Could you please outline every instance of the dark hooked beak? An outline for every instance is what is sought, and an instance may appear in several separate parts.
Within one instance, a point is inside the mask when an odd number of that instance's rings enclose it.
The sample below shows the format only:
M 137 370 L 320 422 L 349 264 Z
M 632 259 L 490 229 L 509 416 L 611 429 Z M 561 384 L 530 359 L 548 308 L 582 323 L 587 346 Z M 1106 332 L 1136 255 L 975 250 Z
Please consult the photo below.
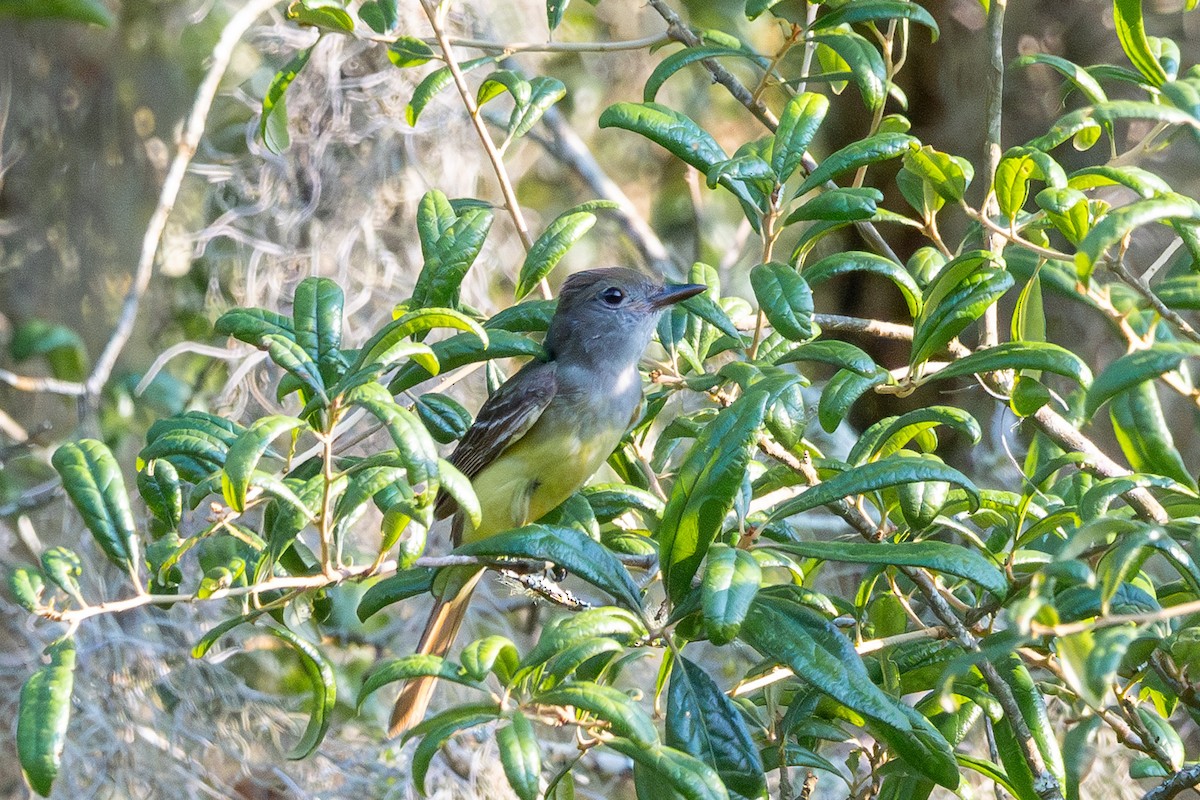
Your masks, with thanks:
M 700 284 L 672 284 L 666 286 L 650 298 L 650 304 L 653 309 L 658 310 L 693 297 L 707 290 L 707 286 Z

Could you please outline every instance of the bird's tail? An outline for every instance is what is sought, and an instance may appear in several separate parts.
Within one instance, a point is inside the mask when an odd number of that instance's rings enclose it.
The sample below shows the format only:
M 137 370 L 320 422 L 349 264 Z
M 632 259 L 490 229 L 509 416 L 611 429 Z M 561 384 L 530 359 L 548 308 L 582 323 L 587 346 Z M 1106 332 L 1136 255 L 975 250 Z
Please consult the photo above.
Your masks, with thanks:
M 436 600 L 417 647 L 416 653 L 444 656 L 452 645 L 464 619 L 472 593 L 483 572 L 479 571 L 467 581 L 453 598 Z M 401 689 L 392 712 L 389 724 L 389 737 L 400 736 L 423 720 L 438 679 L 431 677 L 421 677 L 407 681 Z

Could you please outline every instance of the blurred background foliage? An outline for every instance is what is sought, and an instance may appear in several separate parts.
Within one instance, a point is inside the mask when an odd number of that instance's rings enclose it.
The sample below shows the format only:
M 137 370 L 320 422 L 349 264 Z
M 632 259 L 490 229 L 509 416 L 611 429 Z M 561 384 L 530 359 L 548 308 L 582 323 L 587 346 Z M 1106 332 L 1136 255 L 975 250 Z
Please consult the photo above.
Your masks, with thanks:
M 183 349 L 137 394 L 136 389 L 159 355 L 186 340 L 215 346 L 211 321 L 234 304 L 285 309 L 296 282 L 312 274 L 333 277 L 346 290 L 349 337 L 360 339 L 390 317 L 393 304 L 409 294 L 422 261 L 415 233 L 416 201 L 432 187 L 454 196 L 498 197 L 493 177 L 452 92 L 444 92 L 411 127 L 403 111 L 423 70 L 396 70 L 377 46 L 328 36 L 287 96 L 293 144 L 282 156 L 268 152 L 254 136 L 261 99 L 277 69 L 317 35 L 284 22 L 282 4 L 238 46 L 164 237 L 161 255 L 131 338 L 98 407 L 82 409 L 76 400 L 0 387 L 0 558 L 7 565 L 29 561 L 43 547 L 78 541 L 55 493 L 48 456 L 59 442 L 83 434 L 100 436 L 130 465 L 150 420 L 194 406 L 236 415 L 268 408 L 268 374 L 254 362 L 223 361 Z M 186 112 L 218 35 L 238 3 L 128 0 L 81 4 L 112 24 L 24 18 L 25 2 L 0 2 L 0 366 L 23 373 L 79 380 L 111 334 Z M 340 724 L 314 759 L 278 767 L 279 735 L 295 723 L 273 696 L 300 678 L 293 663 L 251 646 L 213 664 L 186 657 L 201 611 L 178 607 L 158 620 L 105 618 L 80 636 L 91 655 L 77 680 L 77 717 L 57 796 L 146 796 L 287 797 L 403 796 L 408 790 L 390 768 L 398 753 L 372 730 Z M 662 56 L 642 50 L 601 53 L 520 54 L 514 61 L 531 73 L 557 76 L 569 89 L 559 109 L 601 166 L 639 208 L 669 249 L 668 277 L 681 277 L 693 259 L 719 265 L 727 292 L 749 295 L 745 276 L 760 248 L 731 198 L 702 190 L 703 178 L 647 141 L 596 127 L 600 112 L 615 101 L 639 100 L 646 78 Z M 976 0 L 928 3 L 942 30 L 937 44 L 916 32 L 900 81 L 914 135 L 939 150 L 976 157 L 984 145 L 985 14 Z M 1005 25 L 1006 54 L 1052 53 L 1082 64 L 1122 61 L 1108 0 L 1013 3 Z M 534 229 L 592 193 L 577 173 L 542 146 L 538 129 L 507 157 Z M 698 121 L 729 149 L 760 134 L 755 121 L 701 70 L 673 76 L 660 96 Z M 1060 77 L 1045 66 L 1010 71 L 1006 82 L 1004 145 L 1018 144 L 1041 132 L 1065 110 Z M 456 4 L 451 20 L 457 34 L 497 41 L 542 41 L 548 37 L 544 4 L 529 0 Z M 554 38 L 571 41 L 628 40 L 663 32 L 663 21 L 638 2 L 607 0 L 571 10 Z M 507 219 L 500 218 L 464 288 L 466 302 L 488 311 L 508 305 L 523 252 Z M 0 598 L 0 712 L 12 721 L 17 689 L 41 649 L 26 617 Z M 774 52 L 787 32 L 767 16 L 748 23 L 741 0 L 690 0 L 676 4 L 691 24 L 733 32 L 764 52 Z M 860 274 L 821 296 L 827 311 L 885 320 L 902 318 L 898 296 Z M 432 783 L 444 798 L 504 784 L 485 742 L 450 759 Z M 1182 1 L 1146 4 L 1147 32 L 1176 40 L 1184 64 L 1200 61 L 1200 15 L 1182 13 Z M 614 222 L 606 220 L 568 254 L 568 268 L 642 260 Z M 1188 196 L 1200 195 L 1195 141 L 1181 136 L 1143 161 Z M 1070 304 L 1048 303 L 1052 326 L 1090 363 L 1118 355 L 1088 351 L 1117 344 L 1086 326 L 1105 324 L 1074 313 Z M 860 102 L 836 103 L 813 150 L 824 155 L 862 136 L 871 118 Z M 357 675 L 374 660 L 374 640 L 399 634 L 406 619 L 365 635 L 346 614 L 344 670 Z M 871 396 L 854 409 L 856 427 L 937 398 L 927 388 L 907 398 Z M 1199 446 L 1194 405 L 1166 398 L 1168 420 L 1180 451 L 1194 460 Z M 25 796 L 9 735 L 0 737 L 0 797 Z M 517 630 L 528 620 L 506 612 L 523 604 L 500 598 L 482 624 Z M 1003 452 L 976 451 L 965 461 L 981 471 L 1013 468 Z M 415 3 L 401 3 L 401 31 L 428 35 Z M 1144 235 L 1130 257 L 1150 262 L 1167 245 Z M 884 367 L 905 362 L 905 345 L 871 347 Z M 889 230 L 888 240 L 903 259 L 925 241 Z M 892 207 L 903 206 L 885 168 L 871 173 Z M 616 764 L 585 790 L 603 798 L 622 769 Z M 981 395 L 979 415 L 1000 427 L 1013 422 Z M 850 228 L 820 248 L 862 247 Z M 480 374 L 460 387 L 465 395 L 483 390 Z

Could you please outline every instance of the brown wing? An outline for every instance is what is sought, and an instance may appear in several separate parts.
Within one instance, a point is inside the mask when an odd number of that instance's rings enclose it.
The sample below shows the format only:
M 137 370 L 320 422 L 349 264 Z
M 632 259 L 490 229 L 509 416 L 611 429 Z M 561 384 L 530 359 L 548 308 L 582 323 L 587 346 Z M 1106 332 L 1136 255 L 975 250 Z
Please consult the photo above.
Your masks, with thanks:
M 535 361 L 527 364 L 500 387 L 482 406 L 472 426 L 461 440 L 448 460 L 468 478 L 472 478 L 530 429 L 550 402 L 557 390 L 556 363 Z M 439 498 L 436 510 L 439 520 L 457 510 L 453 499 L 444 493 Z

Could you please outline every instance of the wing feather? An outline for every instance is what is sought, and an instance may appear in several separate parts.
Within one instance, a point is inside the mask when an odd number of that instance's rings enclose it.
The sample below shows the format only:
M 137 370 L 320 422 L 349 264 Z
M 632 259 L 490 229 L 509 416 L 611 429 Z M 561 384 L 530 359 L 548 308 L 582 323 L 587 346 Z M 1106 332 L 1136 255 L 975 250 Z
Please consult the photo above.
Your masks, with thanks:
M 462 438 L 448 460 L 470 480 L 509 447 L 521 438 L 531 428 L 557 392 L 556 362 L 542 362 L 534 361 L 527 364 L 500 387 L 482 406 L 472 426 Z M 453 499 L 443 493 L 437 503 L 437 518 L 443 518 L 457 510 Z

